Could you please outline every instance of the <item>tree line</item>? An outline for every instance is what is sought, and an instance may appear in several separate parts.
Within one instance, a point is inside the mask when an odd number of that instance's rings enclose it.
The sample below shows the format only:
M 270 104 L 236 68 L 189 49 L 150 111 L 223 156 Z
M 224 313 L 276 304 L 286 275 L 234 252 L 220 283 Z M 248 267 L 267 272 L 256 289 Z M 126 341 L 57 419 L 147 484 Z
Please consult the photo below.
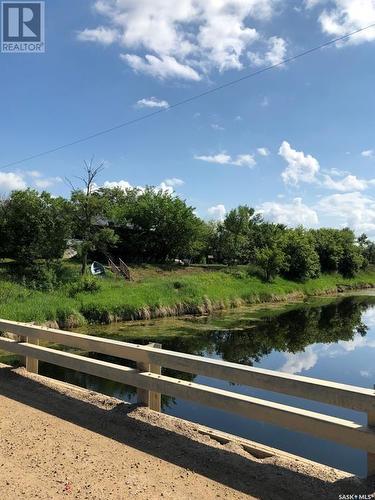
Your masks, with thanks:
M 0 201 L 0 258 L 10 258 L 23 268 L 45 265 L 50 268 L 60 262 L 69 243 L 76 247 L 81 264 L 81 272 L 85 273 L 89 259 L 105 259 L 109 256 L 119 256 L 130 263 L 161 263 L 172 262 L 176 259 L 184 259 L 197 263 L 240 264 L 257 266 L 265 280 L 272 281 L 278 274 L 294 280 L 305 280 L 317 277 L 322 273 L 338 272 L 346 277 L 353 276 L 370 263 L 375 263 L 375 244 L 362 234 L 357 240 L 353 231 L 347 228 L 341 229 L 323 228 L 319 229 L 289 228 L 284 225 L 267 222 L 251 207 L 242 205 L 230 211 L 222 222 L 204 221 L 195 214 L 195 210 L 175 194 L 149 187 L 142 189 L 96 188 L 94 180 L 100 169 L 88 164 L 81 179 L 82 185 L 77 188 L 73 187 L 69 198 L 55 197 L 46 192 L 40 193 L 34 190 L 15 191 Z

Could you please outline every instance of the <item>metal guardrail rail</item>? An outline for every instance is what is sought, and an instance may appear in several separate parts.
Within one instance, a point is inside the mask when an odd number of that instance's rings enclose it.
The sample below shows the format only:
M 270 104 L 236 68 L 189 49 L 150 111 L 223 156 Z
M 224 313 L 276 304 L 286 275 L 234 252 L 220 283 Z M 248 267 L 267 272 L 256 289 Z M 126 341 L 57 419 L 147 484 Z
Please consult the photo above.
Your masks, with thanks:
M 234 413 L 252 419 L 266 422 L 292 430 L 306 433 L 366 451 L 368 460 L 368 476 L 375 474 L 375 390 L 268 370 L 161 349 L 159 343 L 145 346 L 4 320 L 0 320 L 0 330 L 17 336 L 18 340 L 0 337 L 0 349 L 26 357 L 26 369 L 37 374 L 39 360 L 70 369 L 129 385 L 137 388 L 138 401 L 156 411 L 160 411 L 161 394 L 179 398 Z M 321 402 L 366 413 L 368 422 L 366 426 L 347 420 L 232 392 L 161 375 L 161 366 L 188 373 L 205 376 Z M 134 361 L 138 364 L 136 369 L 57 350 L 39 345 L 39 340 Z

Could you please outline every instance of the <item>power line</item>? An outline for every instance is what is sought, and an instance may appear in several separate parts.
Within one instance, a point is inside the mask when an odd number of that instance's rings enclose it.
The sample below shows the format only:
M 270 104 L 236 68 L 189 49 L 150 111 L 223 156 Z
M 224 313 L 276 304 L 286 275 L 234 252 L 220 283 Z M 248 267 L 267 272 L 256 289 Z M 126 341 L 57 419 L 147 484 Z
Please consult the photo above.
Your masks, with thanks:
M 199 99 L 257 76 L 271 70 L 296 60 L 300 58 L 318 51 L 324 48 L 348 39 L 357 34 L 375 27 L 375 22 L 370 25 L 363 27 L 339 37 L 331 40 L 290 57 L 284 59 L 279 62 L 225 83 L 203 92 L 194 95 L 172 104 L 167 107 L 146 114 L 140 117 L 123 122 L 115 126 L 99 131 L 95 133 L 64 144 L 4 165 L 0 169 L 8 168 L 62 150 L 112 132 L 119 129 L 127 127 L 146 120 L 157 115 Z

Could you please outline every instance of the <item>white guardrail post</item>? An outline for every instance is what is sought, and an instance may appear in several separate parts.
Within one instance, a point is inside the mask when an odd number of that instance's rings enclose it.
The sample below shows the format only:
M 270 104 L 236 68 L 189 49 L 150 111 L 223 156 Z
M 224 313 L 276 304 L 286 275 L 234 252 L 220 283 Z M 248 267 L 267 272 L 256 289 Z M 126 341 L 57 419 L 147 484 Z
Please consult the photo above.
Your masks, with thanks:
M 28 356 L 26 356 L 26 369 L 28 372 L 38 374 L 39 364 L 39 363 L 38 359 L 32 358 Z M 26 338 L 26 342 L 32 344 L 39 345 L 39 339 L 35 339 L 27 337 Z
M 145 406 L 154 411 L 161 412 L 161 394 L 159 393 L 138 388 L 137 391 L 137 402 Z M 156 374 L 161 376 L 161 367 L 160 365 L 137 362 L 137 369 L 141 372 L 148 372 Z M 149 347 L 152 347 L 161 349 L 162 345 L 158 343 L 148 343 Z

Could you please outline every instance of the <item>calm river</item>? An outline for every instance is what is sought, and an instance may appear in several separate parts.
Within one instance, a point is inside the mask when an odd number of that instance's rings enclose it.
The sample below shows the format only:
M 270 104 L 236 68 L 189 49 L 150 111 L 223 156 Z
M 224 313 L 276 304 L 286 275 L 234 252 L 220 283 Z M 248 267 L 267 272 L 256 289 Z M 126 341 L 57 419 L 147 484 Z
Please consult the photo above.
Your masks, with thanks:
M 265 307 L 261 309 L 239 309 L 207 317 L 188 317 L 87 327 L 83 331 L 95 335 L 142 344 L 159 341 L 164 348 L 238 363 L 370 388 L 374 388 L 375 378 L 375 296 L 358 295 L 353 297 L 317 300 L 281 307 Z M 298 433 L 173 398 L 163 397 L 163 412 L 257 441 L 284 450 L 354 473 L 362 475 L 366 473 L 366 456 L 363 452 Z M 173 376 L 274 401 L 365 423 L 365 415 L 353 411 L 242 386 L 238 386 L 200 376 L 196 377 L 174 372 Z M 135 401 L 134 389 L 122 385 L 41 363 L 40 373 L 129 401 Z M 165 375 L 172 374 L 171 370 L 164 370 Z

